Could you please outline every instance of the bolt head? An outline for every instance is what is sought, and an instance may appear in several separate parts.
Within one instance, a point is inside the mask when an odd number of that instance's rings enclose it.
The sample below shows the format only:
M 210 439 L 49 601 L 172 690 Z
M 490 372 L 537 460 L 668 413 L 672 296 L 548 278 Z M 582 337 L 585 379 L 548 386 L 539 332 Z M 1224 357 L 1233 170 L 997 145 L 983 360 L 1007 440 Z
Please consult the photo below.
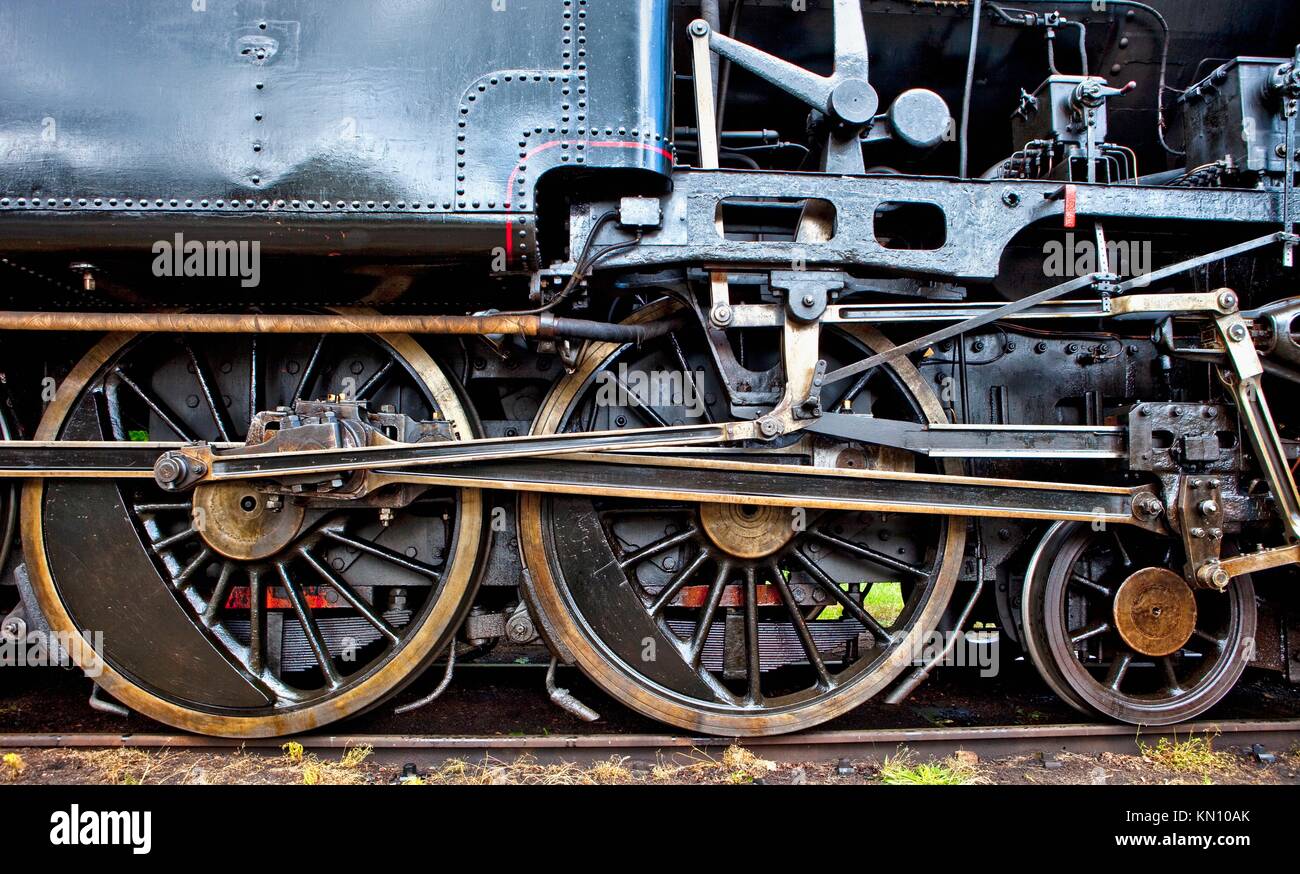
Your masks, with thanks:
M 1216 564 L 1210 564 L 1201 568 L 1197 575 L 1198 579 L 1204 584 L 1208 585 L 1221 590 L 1227 587 L 1231 579 L 1227 572 L 1220 566 Z

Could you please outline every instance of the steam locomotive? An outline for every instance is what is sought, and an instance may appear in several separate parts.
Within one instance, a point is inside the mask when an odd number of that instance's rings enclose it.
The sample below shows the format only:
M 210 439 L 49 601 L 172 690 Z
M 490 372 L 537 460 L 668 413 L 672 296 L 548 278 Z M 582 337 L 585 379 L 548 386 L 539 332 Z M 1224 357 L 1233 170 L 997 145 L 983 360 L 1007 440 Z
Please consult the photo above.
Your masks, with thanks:
M 954 0 L 342 0 L 8 1 L 0 10 L 6 73 L 0 80 L 0 450 L 4 645 L 40 641 L 95 680 L 95 702 L 201 733 L 252 738 L 302 732 L 384 705 L 436 663 L 450 683 L 457 663 L 517 648 L 549 661 L 552 700 L 585 719 L 596 714 L 554 682 L 557 665 L 573 665 L 627 708 L 688 731 L 743 737 L 807 729 L 874 699 L 900 702 L 968 643 L 1026 655 L 1051 690 L 1086 715 L 1165 725 L 1205 713 L 1251 669 L 1300 682 L 1300 494 L 1297 490 L 1296 172 L 1300 18 L 1287 0 Z

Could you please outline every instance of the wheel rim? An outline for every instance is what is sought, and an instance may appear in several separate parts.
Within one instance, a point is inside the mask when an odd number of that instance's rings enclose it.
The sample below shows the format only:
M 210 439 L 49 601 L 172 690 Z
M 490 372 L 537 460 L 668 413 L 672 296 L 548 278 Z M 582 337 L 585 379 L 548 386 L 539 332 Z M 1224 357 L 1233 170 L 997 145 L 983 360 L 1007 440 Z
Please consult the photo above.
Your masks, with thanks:
M 1089 525 L 1074 523 L 1060 528 L 1059 548 L 1048 565 L 1029 581 L 1034 590 L 1025 602 L 1037 605 L 1026 617 L 1027 636 L 1036 643 L 1035 661 L 1046 665 L 1050 685 L 1064 687 L 1067 700 L 1119 720 L 1136 724 L 1165 725 L 1193 718 L 1217 703 L 1233 686 L 1248 663 L 1243 649 L 1255 634 L 1256 616 L 1254 592 L 1249 576 L 1236 578 L 1225 592 L 1195 590 L 1192 632 L 1175 634 L 1175 642 L 1188 638 L 1169 655 L 1160 654 L 1168 647 L 1155 642 L 1134 646 L 1134 635 L 1117 621 L 1117 597 L 1124 608 L 1124 595 L 1154 571 L 1181 566 L 1180 549 L 1174 540 L 1118 527 L 1096 532 Z
M 63 481 L 29 483 L 23 494 L 24 551 L 38 600 L 54 632 L 102 631 L 103 659 L 77 659 L 109 693 L 141 713 L 180 728 L 213 734 L 253 737 L 299 732 L 360 712 L 400 690 L 445 647 L 472 599 L 482 540 L 482 495 L 474 489 L 427 491 L 384 524 L 374 508 L 302 509 L 290 498 L 276 516 L 288 530 L 245 550 L 246 525 L 231 523 L 230 515 L 267 513 L 264 500 L 253 488 L 224 496 L 200 489 L 192 498 L 165 494 L 143 480 Z M 293 399 L 345 394 L 419 418 L 446 417 L 458 438 L 474 434 L 475 425 L 453 387 L 421 347 L 409 337 L 187 337 L 114 335 L 106 338 L 75 367 L 44 416 L 36 439 L 241 440 L 248 411 L 292 404 Z M 103 556 L 100 568 L 82 564 L 85 555 Z
M 796 730 L 839 715 L 880 691 L 911 664 L 919 641 L 934 628 L 954 586 L 963 551 L 965 526 L 945 518 L 894 517 L 855 513 L 808 513 L 804 530 L 792 534 L 789 512 L 727 505 L 700 506 L 529 495 L 520 499 L 524 550 L 530 573 L 529 594 L 553 645 L 614 697 L 647 715 L 693 731 L 750 736 Z M 574 373 L 553 391 L 537 418 L 534 434 L 599 427 L 631 427 L 707 420 L 708 412 L 636 404 L 598 411 L 591 398 L 600 374 L 629 363 L 629 373 L 653 371 L 655 361 L 691 372 L 703 359 L 676 337 L 638 350 L 609 344 L 589 346 Z M 864 405 L 875 405 L 882 415 L 911 415 L 936 421 L 943 412 L 906 361 L 877 388 L 854 387 Z M 889 345 L 878 333 L 866 329 L 833 341 L 864 356 Z M 860 448 L 836 458 L 844 466 L 916 463 L 889 453 L 869 459 Z M 662 318 L 674 305 L 664 301 L 642 310 L 634 319 Z M 888 586 L 893 598 L 874 597 Z

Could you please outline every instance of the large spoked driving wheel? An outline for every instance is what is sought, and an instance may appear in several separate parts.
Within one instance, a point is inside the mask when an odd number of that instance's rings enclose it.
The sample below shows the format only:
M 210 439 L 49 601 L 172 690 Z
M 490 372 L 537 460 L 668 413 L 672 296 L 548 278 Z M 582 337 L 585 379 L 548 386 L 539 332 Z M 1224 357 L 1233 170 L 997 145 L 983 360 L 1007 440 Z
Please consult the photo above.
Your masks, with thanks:
M 611 695 L 644 714 L 691 731 L 730 735 L 774 734 L 812 726 L 847 711 L 883 689 L 912 663 L 922 641 L 935 627 L 953 589 L 964 547 L 965 523 L 943 517 L 796 510 L 744 504 L 689 504 L 533 494 L 521 500 L 521 534 L 531 579 L 529 595 L 554 645 Z M 573 374 L 558 385 L 541 409 L 534 432 L 553 433 L 701 423 L 726 419 L 726 398 L 702 337 L 684 332 L 638 348 L 591 344 Z M 942 421 L 941 407 L 906 360 L 894 369 L 878 368 L 866 379 L 837 387 L 841 394 L 825 399 L 837 409 L 914 421 Z M 726 457 L 828 466 L 922 470 L 925 463 L 908 454 L 857 445 L 827 443 L 807 436 L 742 452 L 725 450 Z M 869 355 L 888 344 L 877 332 L 823 334 L 822 353 L 832 368 Z M 665 302 L 642 309 L 633 320 L 662 318 L 673 305 Z M 708 451 L 686 453 L 707 465 Z
M 325 504 L 291 496 L 273 498 L 250 484 L 204 485 L 189 495 L 164 494 L 149 480 L 36 480 L 24 490 L 22 526 L 26 561 L 41 608 L 55 631 L 102 643 L 101 661 L 80 659 L 109 693 L 139 712 L 182 729 L 226 736 L 257 737 L 292 733 L 322 725 L 374 706 L 414 678 L 448 643 L 473 596 L 482 538 L 482 501 L 478 490 L 430 490 L 395 509 Z M 418 420 L 446 418 L 459 438 L 473 436 L 475 424 L 450 383 L 421 347 L 408 336 L 217 336 L 111 335 L 76 365 L 43 418 L 37 440 L 241 441 L 253 413 L 334 394 L 395 410 Z
M 1228 693 L 1244 671 L 1256 628 L 1256 602 L 1250 577 L 1237 577 L 1225 592 L 1192 589 L 1174 569 L 1182 566 L 1181 548 L 1174 539 L 1120 526 L 1099 531 L 1084 523 L 1059 523 L 1048 532 L 1027 573 L 1022 610 L 1027 650 L 1046 683 L 1076 709 L 1135 724 L 1166 725 L 1188 720 L 1206 711 Z

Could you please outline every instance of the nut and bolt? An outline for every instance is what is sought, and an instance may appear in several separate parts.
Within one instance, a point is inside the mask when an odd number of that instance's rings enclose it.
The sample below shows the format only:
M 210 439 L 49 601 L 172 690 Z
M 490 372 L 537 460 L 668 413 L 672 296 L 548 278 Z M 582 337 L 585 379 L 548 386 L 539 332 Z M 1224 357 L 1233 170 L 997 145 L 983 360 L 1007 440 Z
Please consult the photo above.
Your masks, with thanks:
M 1147 494 L 1138 497 L 1135 501 L 1134 506 L 1135 513 L 1140 517 L 1149 519 L 1158 516 L 1164 509 L 1161 501 L 1155 495 Z
M 157 462 L 155 469 L 155 477 L 160 484 L 167 485 L 172 485 L 182 478 L 185 468 L 175 456 L 165 456 Z
M 1198 580 L 1203 584 L 1208 585 L 1221 590 L 1227 587 L 1231 578 L 1223 568 L 1217 564 L 1207 564 L 1198 571 L 1197 576 Z

